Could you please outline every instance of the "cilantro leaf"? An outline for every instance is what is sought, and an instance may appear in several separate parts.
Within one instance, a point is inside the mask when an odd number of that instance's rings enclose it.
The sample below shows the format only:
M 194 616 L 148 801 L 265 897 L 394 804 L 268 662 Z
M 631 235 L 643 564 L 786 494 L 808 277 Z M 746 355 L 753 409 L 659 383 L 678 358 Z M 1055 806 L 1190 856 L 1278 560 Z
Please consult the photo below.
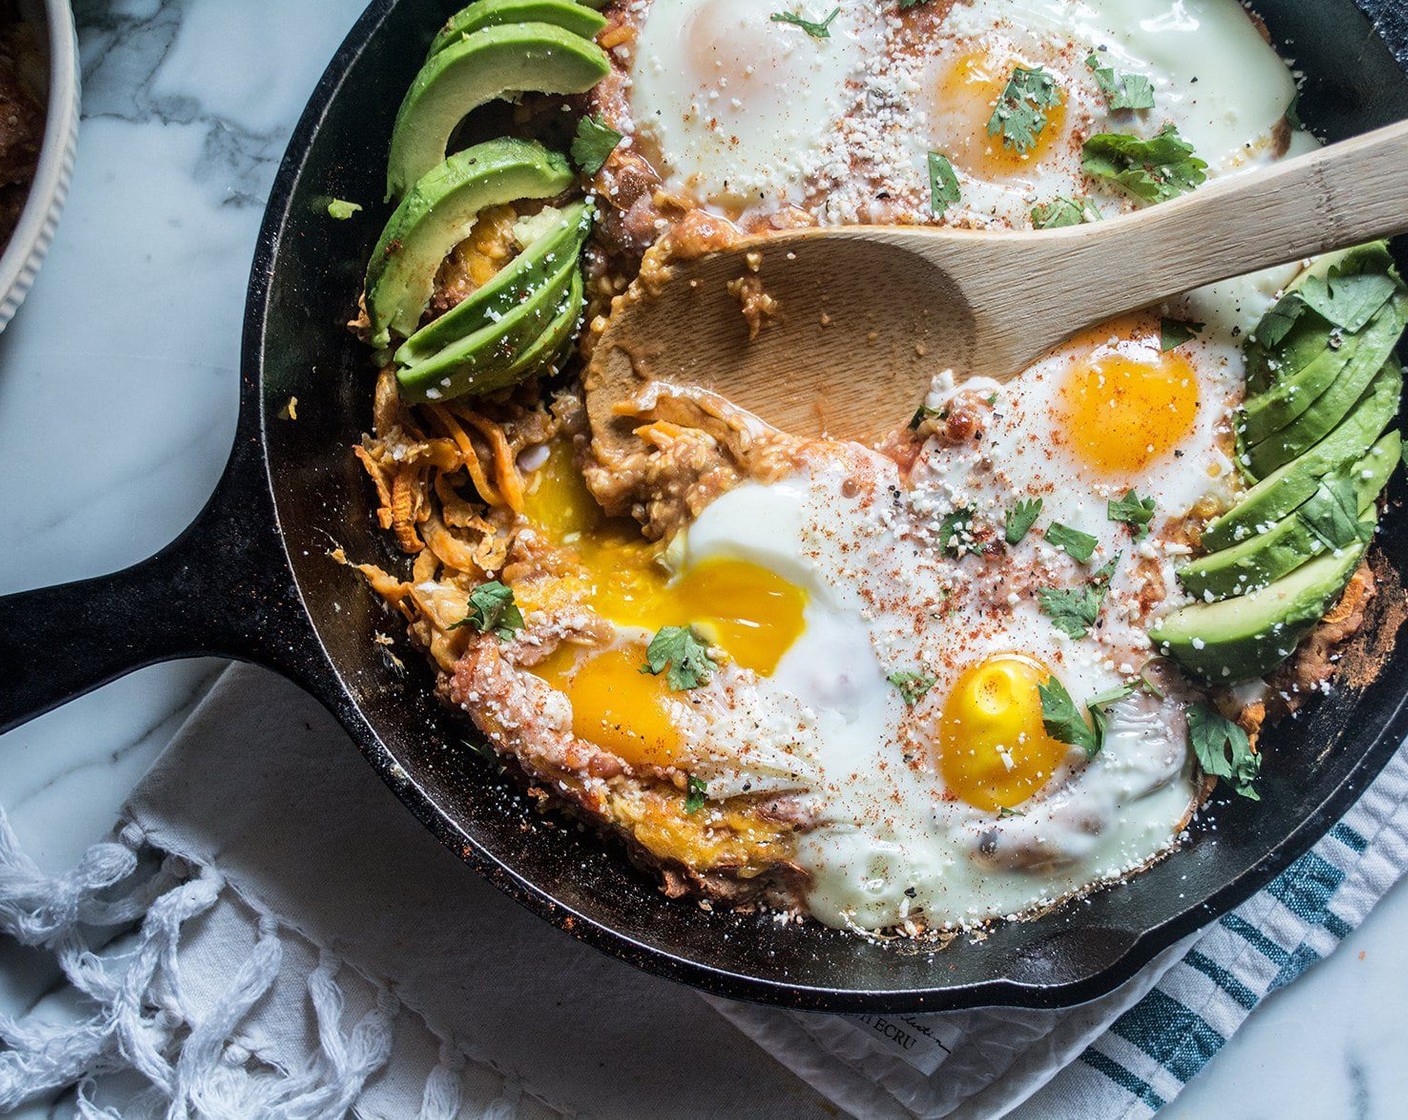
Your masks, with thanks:
M 1061 196 L 1046 203 L 1039 204 L 1031 210 L 1031 219 L 1034 229 L 1051 229 L 1073 226 L 1101 220 L 1101 216 L 1091 199 L 1083 197 L 1077 198 Z
M 1107 515 L 1109 520 L 1129 525 L 1135 540 L 1142 540 L 1148 535 L 1150 523 L 1156 513 L 1156 504 L 1153 498 L 1140 498 L 1132 488 L 1121 499 L 1107 501 Z
M 931 194 L 931 207 L 935 216 L 942 216 L 951 205 L 961 202 L 961 188 L 950 160 L 946 157 L 932 151 L 928 155 L 928 166 Z
M 1020 153 L 1026 153 L 1036 146 L 1038 137 L 1048 124 L 1047 110 L 1062 103 L 1062 94 L 1053 77 L 1042 68 L 1028 69 L 1018 66 L 997 101 L 988 123 L 987 132 L 989 136 L 1001 135 L 1004 146 Z
M 1342 473 L 1322 479 L 1315 493 L 1296 512 L 1315 536 L 1333 553 L 1370 539 L 1373 534 L 1372 525 L 1360 521 L 1356 488 L 1351 474 Z
M 1294 294 L 1305 304 L 1333 325 L 1351 333 L 1360 331 L 1397 290 L 1399 282 L 1395 276 L 1387 272 L 1345 273 L 1337 266 L 1331 268 L 1326 276 L 1313 276 L 1306 279 Z
M 1124 684 L 1093 697 L 1087 701 L 1087 706 L 1097 738 L 1096 754 L 1103 748 L 1109 721 L 1109 708 L 1135 692 L 1134 685 Z
M 932 419 L 944 420 L 948 418 L 949 412 L 947 408 L 935 409 L 925 405 L 921 405 L 911 418 L 908 426 L 910 431 L 918 431 L 925 421 Z
M 1096 537 L 1059 523 L 1053 523 L 1046 532 L 1045 539 L 1047 543 L 1066 552 L 1071 557 L 1081 563 L 1090 561 L 1098 542 Z
M 1081 714 L 1064 685 L 1054 675 L 1046 682 L 1037 686 L 1042 706 L 1043 725 L 1047 733 L 1057 741 L 1082 748 L 1089 758 L 1094 758 L 1099 752 L 1101 745 L 1100 737 Z
M 584 174 L 594 175 L 602 168 L 609 157 L 623 139 L 623 135 L 605 123 L 601 114 L 581 118 L 578 123 L 576 136 L 571 145 L 572 159 Z
M 1166 353 L 1178 348 L 1199 335 L 1205 328 L 1205 323 L 1163 318 L 1161 322 L 1161 350 Z
M 1155 104 L 1153 86 L 1147 77 L 1133 74 L 1117 75 L 1113 68 L 1103 65 L 1099 52 L 1092 52 L 1086 61 L 1111 110 L 1140 110 L 1153 108 Z
M 791 24 L 800 28 L 813 38 L 824 39 L 830 38 L 830 25 L 841 11 L 840 6 L 836 6 L 824 20 L 818 21 L 808 19 L 796 13 L 786 12 L 773 13 L 770 17 L 771 22 Z
M 901 694 L 906 704 L 912 707 L 925 697 L 937 682 L 935 678 L 926 674 L 912 671 L 900 671 L 889 674 L 887 679 Z
M 927 0 L 899 0 L 899 9 L 903 11 L 916 7 L 929 1 Z
M 1266 349 L 1275 348 L 1290 331 L 1306 310 L 1306 306 L 1297 293 L 1292 293 L 1283 297 L 1265 314 L 1255 330 L 1255 342 Z
M 1037 593 L 1040 609 L 1051 619 L 1054 626 L 1073 639 L 1084 638 L 1096 623 L 1105 594 L 1105 587 L 1096 585 L 1073 589 L 1041 588 Z
M 663 627 L 653 638 L 647 650 L 647 660 L 641 671 L 658 676 L 668 668 L 668 684 L 674 691 L 685 691 L 706 684 L 712 677 L 714 666 L 707 643 L 702 640 L 691 627 Z
M 1198 761 L 1204 772 L 1228 783 L 1236 793 L 1249 799 L 1259 801 L 1260 797 L 1253 784 L 1261 768 L 1261 755 L 1253 753 L 1247 733 L 1239 726 L 1204 704 L 1194 704 L 1187 711 L 1189 738 Z
M 525 625 L 523 614 L 517 605 L 511 588 L 496 580 L 479 585 L 471 593 L 468 600 L 468 612 L 465 618 L 447 628 L 452 631 L 469 625 L 480 633 L 494 632 L 501 640 L 508 641 Z
M 1112 182 L 1146 203 L 1163 202 L 1192 190 L 1206 181 L 1207 164 L 1194 155 L 1194 148 L 1183 139 L 1173 125 L 1168 125 L 1155 137 L 1147 140 L 1128 134 L 1099 134 L 1086 141 L 1083 151 L 1083 166 L 1087 175 Z
M 351 219 L 355 214 L 363 209 L 362 205 L 346 200 L 334 198 L 327 203 L 327 211 L 330 217 L 340 221 Z
M 1110 582 L 1117 568 L 1123 553 L 1116 553 L 1106 564 L 1092 573 L 1091 579 L 1097 586 L 1107 590 Z
M 939 543 L 944 554 L 952 558 L 958 558 L 968 551 L 972 551 L 974 542 L 972 535 L 973 517 L 971 510 L 966 507 L 960 507 L 945 515 L 941 521 L 939 531 Z
M 1003 806 L 998 809 L 998 819 L 1020 818 L 1026 815 L 1024 811 Z
M 1009 545 L 1016 546 L 1026 537 L 1040 515 L 1044 504 L 1043 498 L 1020 500 L 1006 515 L 1005 530 L 1005 539 Z
M 686 781 L 687 789 L 687 795 L 684 806 L 684 811 L 688 814 L 693 815 L 702 809 L 706 803 L 707 797 L 707 782 L 693 776 L 689 776 Z

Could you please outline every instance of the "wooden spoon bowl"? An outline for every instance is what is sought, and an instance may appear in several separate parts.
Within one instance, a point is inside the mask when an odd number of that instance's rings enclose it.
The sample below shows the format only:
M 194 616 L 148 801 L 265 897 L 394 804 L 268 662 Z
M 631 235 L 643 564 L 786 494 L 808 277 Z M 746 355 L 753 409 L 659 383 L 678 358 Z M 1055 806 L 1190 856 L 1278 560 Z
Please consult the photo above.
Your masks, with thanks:
M 633 438 L 629 402 L 651 381 L 708 389 L 792 433 L 874 441 L 893 430 L 912 412 L 937 371 L 1010 378 L 1080 329 L 1213 282 L 1408 230 L 1408 191 L 1401 174 L 1408 165 L 1408 122 L 1254 172 L 1228 177 L 1174 200 L 1105 222 L 1047 231 L 993 233 L 925 227 L 856 226 L 792 231 L 745 239 L 724 251 L 673 264 L 647 287 L 638 282 L 619 300 L 583 377 L 595 438 L 619 445 Z M 760 287 L 777 309 L 752 325 L 744 315 L 738 281 Z

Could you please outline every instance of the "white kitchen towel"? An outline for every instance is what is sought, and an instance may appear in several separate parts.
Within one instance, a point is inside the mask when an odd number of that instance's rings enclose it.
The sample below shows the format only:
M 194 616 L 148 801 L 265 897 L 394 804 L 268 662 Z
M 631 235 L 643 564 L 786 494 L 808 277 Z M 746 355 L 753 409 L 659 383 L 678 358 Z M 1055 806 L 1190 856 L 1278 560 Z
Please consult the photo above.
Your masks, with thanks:
M 1343 823 L 1266 892 L 1160 958 L 1120 992 L 1066 1012 L 979 1011 L 947 1016 L 853 1018 L 797 1014 L 710 999 L 717 1017 L 691 992 L 609 960 L 540 922 L 477 879 L 425 832 L 365 765 L 345 735 L 316 703 L 273 675 L 239 666 L 225 675 L 132 796 L 121 830 L 64 878 L 41 876 L 0 826 L 0 932 L 56 953 L 72 986 L 17 1022 L 0 1019 L 0 1109 L 74 1085 L 83 1116 L 190 1116 L 362 1117 L 820 1115 L 824 1099 L 768 1063 L 764 1049 L 848 1113 L 861 1117 L 1138 1116 L 1155 1112 L 1206 1062 L 1260 998 L 1330 951 L 1408 866 L 1408 757 L 1400 754 Z

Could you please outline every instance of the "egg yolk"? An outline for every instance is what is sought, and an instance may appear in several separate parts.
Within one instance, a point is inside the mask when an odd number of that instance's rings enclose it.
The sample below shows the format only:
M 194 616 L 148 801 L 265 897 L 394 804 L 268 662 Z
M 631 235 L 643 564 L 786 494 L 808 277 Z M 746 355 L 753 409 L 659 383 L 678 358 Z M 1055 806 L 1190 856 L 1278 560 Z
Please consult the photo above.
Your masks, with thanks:
M 803 631 L 807 594 L 775 573 L 748 561 L 730 557 L 709 557 L 672 578 L 661 561 L 665 545 L 644 541 L 634 521 L 607 519 L 587 489 L 565 441 L 553 446 L 547 461 L 531 478 L 525 497 L 525 514 L 577 562 L 563 577 L 580 582 L 583 599 L 598 615 L 620 626 L 655 632 L 666 626 L 690 626 L 740 666 L 768 677 Z M 679 736 L 670 717 L 671 695 L 665 676 L 642 674 L 646 647 L 634 644 L 587 652 L 565 647 L 533 671 L 569 696 L 574 708 L 574 733 L 633 762 L 666 766 L 680 754 Z M 521 598 L 524 609 L 534 609 L 530 598 Z
M 636 644 L 597 652 L 564 645 L 533 672 L 569 697 L 573 710 L 573 734 L 608 751 L 634 766 L 673 766 L 683 759 L 683 740 L 672 715 L 673 703 L 666 678 L 641 672 L 646 659 L 646 646 Z
M 1100 342 L 1079 341 L 1075 344 L 1078 355 L 1061 389 L 1062 437 L 1085 465 L 1106 476 L 1127 476 L 1170 454 L 1193 431 L 1199 400 L 1198 380 L 1190 362 L 1179 351 L 1162 352 L 1157 328 L 1097 327 Z
M 1044 729 L 1039 686 L 1051 678 L 1050 672 L 1037 661 L 1018 655 L 1001 655 L 971 666 L 958 679 L 944 706 L 939 731 L 939 769 L 948 790 L 965 802 L 987 812 L 1016 807 L 1040 791 L 1068 753 L 1068 746 L 1052 738 Z
M 1065 131 L 1066 99 L 1063 93 L 1059 104 L 1041 109 L 1048 121 L 1036 135 L 1034 145 L 1023 152 L 1005 142 L 1001 134 L 989 135 L 987 125 L 1017 66 L 1035 68 L 1008 54 L 977 50 L 960 56 L 939 82 L 934 92 L 932 119 L 935 123 L 935 142 L 943 149 L 955 165 L 979 179 L 1001 179 L 1025 172 L 1042 160 Z

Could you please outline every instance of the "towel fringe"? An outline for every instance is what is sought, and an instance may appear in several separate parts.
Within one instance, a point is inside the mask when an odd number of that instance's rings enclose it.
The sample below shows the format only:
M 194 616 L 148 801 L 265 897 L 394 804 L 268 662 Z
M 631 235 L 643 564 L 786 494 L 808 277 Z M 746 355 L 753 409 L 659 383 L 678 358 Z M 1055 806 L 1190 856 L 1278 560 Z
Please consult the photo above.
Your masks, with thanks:
M 201 1016 L 184 995 L 179 953 L 183 927 L 215 906 L 227 884 L 219 871 L 170 858 L 156 860 L 140 829 L 127 825 L 115 840 L 96 844 L 64 875 L 48 876 L 24 853 L 4 813 L 0 809 L 0 931 L 23 944 L 50 951 L 89 1013 L 77 1022 L 49 1022 L 33 1011 L 19 1018 L 0 1015 L 0 1113 L 51 1093 L 73 1088 L 80 1120 L 131 1120 L 138 1115 L 168 1118 L 262 1116 L 287 1120 L 329 1120 L 349 1114 L 372 1076 L 388 1064 L 400 1001 L 386 986 L 377 983 L 375 1006 L 345 1033 L 341 1026 L 346 1002 L 337 978 L 344 962 L 325 948 L 307 980 L 307 995 L 317 1027 L 318 1048 L 302 1069 L 283 1073 L 256 1058 L 237 1038 L 239 1026 L 275 982 L 284 956 L 279 923 L 271 915 L 261 915 L 256 943 L 211 1011 Z M 439 1063 L 429 1076 L 422 1095 L 421 1120 L 453 1120 L 462 1107 L 464 1052 L 442 1042 Z M 94 1102 L 95 1078 L 122 1070 L 135 1070 L 149 1084 L 120 1114 Z M 516 1114 L 522 1090 L 506 1078 L 505 1090 L 484 1115 L 507 1120 Z

